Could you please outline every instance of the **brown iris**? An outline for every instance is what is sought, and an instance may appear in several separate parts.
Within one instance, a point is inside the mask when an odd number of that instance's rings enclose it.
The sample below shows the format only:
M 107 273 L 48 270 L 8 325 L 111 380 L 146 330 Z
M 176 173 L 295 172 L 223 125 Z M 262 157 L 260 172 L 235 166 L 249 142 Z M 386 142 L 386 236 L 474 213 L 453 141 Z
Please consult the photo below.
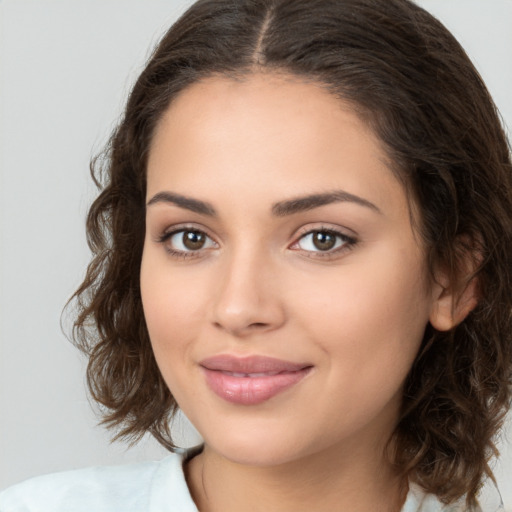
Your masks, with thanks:
M 336 234 L 326 231 L 316 231 L 312 234 L 313 238 L 313 243 L 316 248 L 321 251 L 326 251 L 331 249 L 335 246 L 336 242 Z
M 190 250 L 198 250 L 202 248 L 206 242 L 206 238 L 205 234 L 197 231 L 184 231 L 182 241 L 185 247 Z

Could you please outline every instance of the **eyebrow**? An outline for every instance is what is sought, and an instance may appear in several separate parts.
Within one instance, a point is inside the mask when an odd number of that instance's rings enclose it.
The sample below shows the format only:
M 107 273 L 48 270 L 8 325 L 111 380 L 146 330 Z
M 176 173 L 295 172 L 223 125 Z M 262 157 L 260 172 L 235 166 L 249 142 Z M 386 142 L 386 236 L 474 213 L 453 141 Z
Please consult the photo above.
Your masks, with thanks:
M 273 205 L 271 210 L 273 215 L 280 217 L 291 215 L 337 202 L 351 202 L 370 209 L 378 213 L 382 213 L 380 209 L 373 203 L 365 199 L 342 190 L 339 190 L 326 193 L 313 194 L 278 202 Z M 196 213 L 213 217 L 218 215 L 216 210 L 210 203 L 167 191 L 163 191 L 156 194 L 148 201 L 146 207 L 159 203 L 170 203 L 182 208 L 192 211 Z
M 342 190 L 337 190 L 328 193 L 316 194 L 300 197 L 276 203 L 272 208 L 272 213 L 277 216 L 285 216 L 309 210 L 326 205 L 339 202 L 351 202 L 370 209 L 378 213 L 382 213 L 380 209 L 373 203 L 365 199 Z
M 194 212 L 200 214 L 210 216 L 216 216 L 217 214 L 215 210 L 211 204 L 206 202 L 166 191 L 158 193 L 149 200 L 146 207 L 159 203 L 170 203 L 180 207 Z

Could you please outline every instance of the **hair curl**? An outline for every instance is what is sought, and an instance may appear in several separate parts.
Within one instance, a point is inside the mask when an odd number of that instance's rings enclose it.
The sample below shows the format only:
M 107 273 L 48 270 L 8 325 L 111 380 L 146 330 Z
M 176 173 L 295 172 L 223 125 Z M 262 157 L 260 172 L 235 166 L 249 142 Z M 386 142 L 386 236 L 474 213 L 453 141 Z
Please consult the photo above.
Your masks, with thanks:
M 381 140 L 418 213 L 417 230 L 426 247 L 431 276 L 440 265 L 462 287 L 472 276 L 465 276 L 461 260 L 470 253 L 477 263 L 478 305 L 461 324 L 446 333 L 427 326 L 423 344 L 405 385 L 402 414 L 394 434 L 396 464 L 412 479 L 448 503 L 465 494 L 471 506 L 484 476 L 492 476 L 488 463 L 495 450 L 493 440 L 510 405 L 512 354 L 512 169 L 509 146 L 495 106 L 478 73 L 457 41 L 440 22 L 409 0 L 199 0 L 174 24 L 158 45 L 131 92 L 124 115 L 100 160 L 92 161 L 91 170 L 101 192 L 90 208 L 87 221 L 88 240 L 93 256 L 84 281 L 74 296 L 79 311 L 73 334 L 75 343 L 89 356 L 87 375 L 91 395 L 103 408 L 105 425 L 119 429 L 116 436 L 136 440 L 148 431 L 169 450 L 173 448 L 168 421 L 178 407 L 161 376 L 152 353 L 141 302 L 139 275 L 144 238 L 146 159 L 156 125 L 171 102 L 187 86 L 210 75 L 244 76 L 258 70 L 286 73 L 319 82 L 338 97 L 353 104 Z

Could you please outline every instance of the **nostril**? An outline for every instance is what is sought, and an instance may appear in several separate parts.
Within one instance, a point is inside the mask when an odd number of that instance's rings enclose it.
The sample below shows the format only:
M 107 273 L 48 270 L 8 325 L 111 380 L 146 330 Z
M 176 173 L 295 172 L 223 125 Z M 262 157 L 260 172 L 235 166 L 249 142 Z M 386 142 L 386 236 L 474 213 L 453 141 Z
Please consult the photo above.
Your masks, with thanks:
M 232 332 L 233 334 L 243 336 L 244 334 L 248 334 L 255 331 L 263 331 L 269 328 L 271 324 L 264 322 L 258 322 L 248 323 L 245 325 L 232 325 L 224 324 L 221 322 L 214 322 L 213 324 L 216 329 L 226 330 Z

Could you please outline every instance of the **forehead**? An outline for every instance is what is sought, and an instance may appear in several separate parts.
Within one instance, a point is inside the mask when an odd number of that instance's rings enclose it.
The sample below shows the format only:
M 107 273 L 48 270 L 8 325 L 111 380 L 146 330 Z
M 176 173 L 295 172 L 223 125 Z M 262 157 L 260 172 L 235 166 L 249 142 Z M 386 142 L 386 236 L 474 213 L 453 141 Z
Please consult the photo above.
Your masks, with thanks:
M 380 146 L 380 142 L 369 127 L 357 115 L 351 104 L 334 96 L 323 84 L 291 75 L 262 72 L 234 78 L 217 75 L 211 76 L 188 86 L 176 96 L 158 124 L 153 143 L 157 143 L 162 131 L 170 131 L 174 125 L 180 124 L 180 132 L 183 128 L 203 133 L 231 128 L 230 124 L 235 120 L 239 132 L 247 141 L 249 137 L 271 135 L 279 139 L 295 137 L 297 141 L 301 137 L 309 140 L 310 146 L 321 138 L 327 141 L 326 132 L 338 133 L 344 126 L 357 130 L 359 139 L 370 139 L 383 158 L 385 153 Z
M 396 200 L 398 182 L 390 169 L 387 156 L 378 138 L 348 104 L 327 91 L 322 85 L 287 75 L 265 74 L 250 75 L 240 80 L 215 76 L 193 84 L 180 93 L 164 114 L 156 130 L 149 156 L 148 169 L 148 196 L 166 187 L 189 195 L 192 187 L 197 194 L 210 194 L 216 189 L 237 187 L 239 193 L 256 193 L 266 186 L 269 198 L 273 193 L 290 196 L 303 194 L 308 191 L 320 192 L 340 188 L 383 205 Z M 397 193 L 405 195 L 401 184 Z

